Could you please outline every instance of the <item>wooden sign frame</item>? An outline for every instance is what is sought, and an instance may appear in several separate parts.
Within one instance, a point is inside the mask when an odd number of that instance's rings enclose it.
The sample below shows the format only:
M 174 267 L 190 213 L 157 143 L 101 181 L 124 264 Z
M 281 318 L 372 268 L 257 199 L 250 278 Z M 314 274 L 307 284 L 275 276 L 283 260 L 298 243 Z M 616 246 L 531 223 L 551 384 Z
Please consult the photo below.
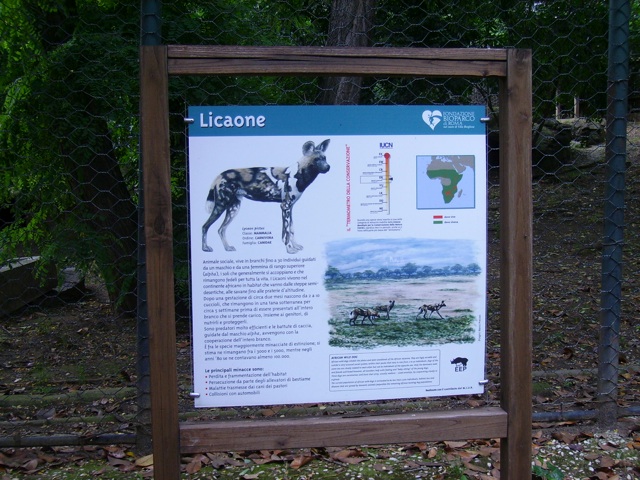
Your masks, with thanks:
M 151 413 L 155 479 L 178 479 L 180 470 L 180 453 L 372 444 L 381 444 L 485 438 L 501 438 L 501 479 L 516 480 L 531 477 L 532 255 L 531 138 L 532 117 L 531 51 L 516 49 L 450 49 L 194 46 L 141 46 L 141 145 L 145 214 L 147 289 L 151 375 Z M 192 424 L 179 424 L 174 293 L 172 211 L 170 167 L 168 75 L 299 75 L 365 76 L 384 75 L 424 77 L 497 77 L 500 89 L 500 298 L 501 342 L 500 359 L 501 407 L 439 412 L 428 412 L 349 418 L 334 416 L 297 419 L 222 421 Z

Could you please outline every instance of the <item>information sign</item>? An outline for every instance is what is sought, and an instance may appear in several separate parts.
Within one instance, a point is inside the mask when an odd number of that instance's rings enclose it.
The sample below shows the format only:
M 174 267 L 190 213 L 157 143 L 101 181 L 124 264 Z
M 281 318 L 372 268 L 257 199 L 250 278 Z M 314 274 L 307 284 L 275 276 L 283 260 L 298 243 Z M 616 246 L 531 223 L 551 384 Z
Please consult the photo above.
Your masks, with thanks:
M 486 323 L 486 137 L 483 106 L 207 106 L 189 108 L 189 191 L 195 407 L 265 405 L 408 398 L 479 393 L 483 391 Z

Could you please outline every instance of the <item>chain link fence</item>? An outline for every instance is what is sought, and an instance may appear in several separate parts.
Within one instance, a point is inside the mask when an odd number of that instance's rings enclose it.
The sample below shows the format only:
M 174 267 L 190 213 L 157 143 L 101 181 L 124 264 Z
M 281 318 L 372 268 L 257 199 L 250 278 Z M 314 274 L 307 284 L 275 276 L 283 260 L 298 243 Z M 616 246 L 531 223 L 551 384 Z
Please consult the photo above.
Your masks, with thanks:
M 140 187 L 138 161 L 138 44 L 186 44 L 420 47 L 530 48 L 533 52 L 534 264 L 534 420 L 538 422 L 593 421 L 609 424 L 620 416 L 640 413 L 636 391 L 640 346 L 637 320 L 640 304 L 637 207 L 640 195 L 636 172 L 640 148 L 638 74 L 632 51 L 638 42 L 638 2 L 602 1 L 447 2 L 285 0 L 281 1 L 167 2 L 142 1 L 142 6 L 128 2 L 28 2 L 9 0 L 0 7 L 0 214 L 1 305 L 0 312 L 0 447 L 11 446 L 136 442 L 142 451 L 149 448 L 149 394 L 143 241 L 139 243 Z M 499 405 L 499 236 L 497 82 L 490 79 L 474 80 L 379 77 L 353 78 L 259 77 L 175 77 L 170 79 L 176 294 L 180 401 L 183 418 L 255 417 Z M 487 386 L 485 395 L 359 404 L 194 410 L 192 406 L 186 186 L 186 132 L 183 120 L 188 105 L 294 105 L 323 103 L 386 104 L 485 104 L 491 120 L 488 137 L 489 179 L 489 221 Z

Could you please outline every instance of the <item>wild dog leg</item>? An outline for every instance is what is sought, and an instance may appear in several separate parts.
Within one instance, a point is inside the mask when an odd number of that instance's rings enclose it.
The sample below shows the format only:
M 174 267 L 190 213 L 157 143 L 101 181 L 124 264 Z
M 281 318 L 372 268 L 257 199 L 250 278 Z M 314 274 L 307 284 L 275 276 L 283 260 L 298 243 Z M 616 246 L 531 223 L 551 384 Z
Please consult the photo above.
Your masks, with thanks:
M 236 215 L 239 209 L 240 205 L 240 200 L 228 205 L 225 217 L 221 225 L 218 230 L 219 235 L 226 251 L 236 251 L 235 247 L 229 245 L 226 239 L 226 229 Z
M 290 234 L 289 241 L 291 245 L 295 250 L 296 252 L 302 250 L 303 246 L 299 244 L 295 241 L 295 235 L 294 231 L 293 222 L 292 210 L 291 209 L 290 217 L 289 230 Z
M 214 250 L 209 246 L 207 242 L 207 235 L 208 231 L 211 226 L 221 215 L 226 209 L 215 206 L 214 207 L 207 221 L 203 224 L 202 231 L 202 250 L 206 252 L 211 252 Z
M 282 240 L 286 247 L 288 253 L 292 254 L 302 250 L 303 247 L 295 242 L 293 237 L 292 214 L 293 203 L 288 194 L 287 194 L 281 204 L 282 214 Z

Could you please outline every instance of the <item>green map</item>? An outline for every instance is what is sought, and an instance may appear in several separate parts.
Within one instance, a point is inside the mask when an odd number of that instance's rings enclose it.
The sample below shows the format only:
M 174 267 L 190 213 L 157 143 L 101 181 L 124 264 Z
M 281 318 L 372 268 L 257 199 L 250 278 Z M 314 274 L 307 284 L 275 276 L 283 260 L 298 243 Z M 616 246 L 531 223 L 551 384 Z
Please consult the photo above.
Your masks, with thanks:
M 418 158 L 420 166 L 418 173 L 418 208 L 472 208 L 475 204 L 475 157 L 471 155 L 453 155 L 449 156 L 422 156 Z M 423 176 L 426 172 L 426 177 L 422 177 L 424 181 L 420 180 L 420 169 Z

